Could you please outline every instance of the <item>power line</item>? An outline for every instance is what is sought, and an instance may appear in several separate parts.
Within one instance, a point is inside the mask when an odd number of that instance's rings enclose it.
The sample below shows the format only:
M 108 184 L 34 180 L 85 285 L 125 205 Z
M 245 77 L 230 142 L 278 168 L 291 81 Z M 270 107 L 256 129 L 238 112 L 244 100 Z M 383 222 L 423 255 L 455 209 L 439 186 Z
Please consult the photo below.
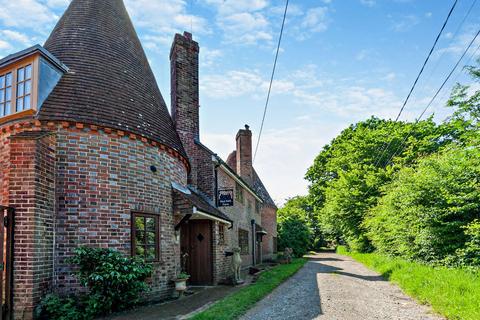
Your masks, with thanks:
M 453 42 L 456 37 L 457 38 L 458 35 L 461 30 L 467 19 L 470 15 L 478 0 L 474 0 L 462 20 L 453 34 L 450 41 L 449 40 L 449 44 L 450 46 Z M 437 61 L 434 67 L 431 72 L 427 78 L 427 81 L 431 79 L 434 73 L 437 69 L 440 64 L 443 60 L 443 59 L 446 55 L 447 50 L 444 50 L 441 55 L 439 59 Z
M 279 38 L 276 53 L 272 72 L 269 87 L 266 101 L 262 120 L 258 138 L 256 147 L 254 155 L 253 162 L 255 161 L 259 146 L 263 129 L 269 102 L 275 73 L 281 44 L 284 28 L 288 9 L 289 1 L 290 0 L 287 0 L 286 3 L 283 19 Z
M 473 45 L 480 34 L 480 30 L 479 30 L 469 44 L 464 52 L 450 72 L 428 104 L 424 109 L 420 115 L 415 122 L 413 126 L 417 125 L 423 117 L 428 109 L 430 108 L 433 103 L 453 74 L 460 64 L 463 59 L 470 49 L 472 45 Z M 397 154 L 398 151 L 402 152 L 406 147 L 405 143 L 413 132 L 413 127 L 407 136 L 403 140 L 400 146 L 395 151 L 386 163 L 388 164 Z M 472 58 L 480 48 L 480 44 L 474 52 Z
M 455 0 L 435 40 L 433 45 L 430 50 L 410 90 L 395 120 L 398 121 L 406 106 L 420 78 L 423 73 L 428 62 L 446 26 L 459 0 Z M 390 146 L 392 142 L 388 143 L 388 146 L 385 142 L 382 148 L 381 154 L 375 162 L 375 166 L 379 165 L 383 156 Z

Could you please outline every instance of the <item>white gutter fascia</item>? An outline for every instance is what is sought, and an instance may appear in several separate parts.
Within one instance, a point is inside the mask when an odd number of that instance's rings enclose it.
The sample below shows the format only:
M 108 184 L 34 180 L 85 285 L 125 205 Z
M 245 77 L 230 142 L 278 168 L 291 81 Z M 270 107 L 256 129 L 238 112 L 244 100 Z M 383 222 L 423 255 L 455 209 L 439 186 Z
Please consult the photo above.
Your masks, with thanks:
M 195 209 L 194 212 L 195 215 L 205 216 L 206 218 L 217 221 L 227 224 L 232 224 L 232 222 L 227 220 L 222 219 L 214 216 L 208 213 L 201 211 L 197 210 L 199 209 L 193 208 Z

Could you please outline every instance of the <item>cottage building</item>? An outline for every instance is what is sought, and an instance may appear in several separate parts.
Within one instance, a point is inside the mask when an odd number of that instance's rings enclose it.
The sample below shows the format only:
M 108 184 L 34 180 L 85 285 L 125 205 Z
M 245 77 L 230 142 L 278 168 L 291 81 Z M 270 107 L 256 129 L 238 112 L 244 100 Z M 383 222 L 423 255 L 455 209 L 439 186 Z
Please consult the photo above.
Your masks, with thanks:
M 0 275 L 0 291 L 4 317 L 12 315 L 14 319 L 31 319 L 36 304 L 48 292 L 69 293 L 79 289 L 67 260 L 78 246 L 108 247 L 143 258 L 154 265 L 149 299 L 162 299 L 172 295 L 172 280 L 181 270 L 181 256 L 188 257 L 185 264 L 193 285 L 216 285 L 231 277 L 229 250 L 240 246 L 245 267 L 273 258 L 276 244 L 276 207 L 252 165 L 251 133 L 248 127 L 238 132 L 236 149 L 225 162 L 201 143 L 199 132 L 199 46 L 189 33 L 175 35 L 171 51 L 171 116 L 122 0 L 73 0 L 43 46 L 38 45 L 0 59 L 0 209 L 5 219 L 0 219 L 0 233 L 3 238 L 0 248 L 4 268 Z

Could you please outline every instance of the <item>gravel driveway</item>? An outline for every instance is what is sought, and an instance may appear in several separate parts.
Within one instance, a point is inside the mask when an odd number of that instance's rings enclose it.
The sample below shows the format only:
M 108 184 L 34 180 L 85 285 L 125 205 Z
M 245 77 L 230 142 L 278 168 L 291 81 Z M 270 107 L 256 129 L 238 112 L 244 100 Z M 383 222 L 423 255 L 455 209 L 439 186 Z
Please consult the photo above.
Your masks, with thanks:
M 341 256 L 333 253 L 323 253 L 309 257 L 310 261 L 295 275 L 276 289 L 246 314 L 242 319 L 246 320 L 273 319 L 335 319 L 342 320 L 397 319 L 401 320 L 418 319 L 443 319 L 433 313 L 429 307 L 421 305 L 405 295 L 398 287 L 384 280 L 381 276 L 348 257 Z

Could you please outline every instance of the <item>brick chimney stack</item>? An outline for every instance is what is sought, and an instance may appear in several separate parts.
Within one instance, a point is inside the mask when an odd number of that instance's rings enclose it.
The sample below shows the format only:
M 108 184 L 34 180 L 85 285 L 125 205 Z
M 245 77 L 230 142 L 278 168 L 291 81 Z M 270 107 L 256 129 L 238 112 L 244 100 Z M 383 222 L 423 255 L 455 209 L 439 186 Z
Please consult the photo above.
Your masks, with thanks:
M 189 178 L 189 184 L 197 186 L 197 165 L 195 157 L 196 150 L 195 139 L 199 139 L 199 46 L 197 42 L 192 39 L 192 34 L 184 31 L 184 35 L 176 34 L 172 46 L 170 55 L 171 69 L 171 113 L 177 133 L 178 133 L 192 166 Z
M 237 134 L 236 139 L 237 150 L 236 151 L 236 166 L 237 172 L 246 182 L 251 184 L 253 181 L 253 166 L 252 162 L 253 158 L 252 151 L 252 133 L 250 130 L 248 125 L 245 125 L 245 129 L 241 129 Z

